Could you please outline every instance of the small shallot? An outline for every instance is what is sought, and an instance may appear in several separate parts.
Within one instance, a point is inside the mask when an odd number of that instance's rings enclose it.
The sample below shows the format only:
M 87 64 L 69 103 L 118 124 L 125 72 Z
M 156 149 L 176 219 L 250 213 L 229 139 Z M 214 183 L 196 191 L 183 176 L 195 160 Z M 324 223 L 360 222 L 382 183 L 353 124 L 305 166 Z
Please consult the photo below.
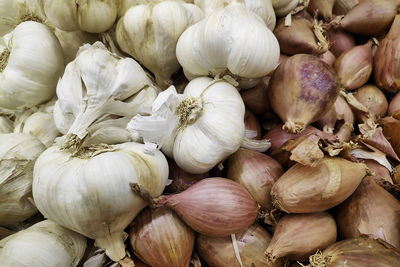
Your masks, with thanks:
M 357 90 L 354 95 L 355 98 L 368 109 L 369 113 L 374 116 L 375 120 L 385 116 L 387 112 L 388 108 L 388 103 L 385 96 L 381 90 L 377 87 L 373 85 L 365 85 L 358 89 Z M 356 110 L 355 113 L 356 119 L 360 122 L 365 122 L 369 118 L 363 112 Z
M 264 255 L 264 252 L 271 240 L 271 235 L 262 227 L 257 223 L 250 226 L 246 229 L 240 232 L 235 234 L 235 240 L 232 240 L 231 236 L 221 237 L 209 237 L 201 234 L 197 236 L 196 245 L 199 255 L 209 266 L 216 267 L 241 267 L 239 259 L 242 261 L 242 266 L 264 267 L 265 266 L 278 267 L 282 266 L 282 261 L 277 261 L 274 265 L 269 265 Z M 234 243 L 235 241 L 239 252 L 236 256 Z
M 261 139 L 261 126 L 257 118 L 251 111 L 247 110 L 246 109 L 244 118 L 245 130 L 245 137 L 248 139 L 253 139 L 257 140 Z
M 360 237 L 362 235 L 367 235 L 373 238 L 379 238 L 400 249 L 400 202 L 394 197 L 379 185 L 370 177 L 365 177 L 353 195 L 338 207 L 336 220 L 338 224 L 338 229 L 341 236 L 344 239 Z
M 398 56 L 400 52 L 400 15 L 396 15 L 395 19 L 388 34 L 386 36 L 380 43 L 375 54 L 374 61 L 374 73 L 376 84 L 381 88 L 389 92 L 396 92 L 400 90 L 400 57 Z
M 330 51 L 336 56 L 334 57 L 339 57 L 343 52 L 349 50 L 353 47 L 355 46 L 355 41 L 353 36 L 341 28 L 337 27 L 333 27 L 327 31 L 327 37 L 330 43 Z
M 356 46 L 345 52 L 340 55 L 335 62 L 334 67 L 337 74 L 340 80 L 341 85 L 348 90 L 352 90 L 356 89 L 365 84 L 368 80 L 372 72 L 373 62 L 372 50 L 372 46 L 373 42 L 370 41 L 363 45 Z
M 333 66 L 336 60 L 336 59 L 335 55 L 329 50 L 324 53 L 318 56 L 321 60 L 330 66 Z
M 258 205 L 246 189 L 239 184 L 229 179 L 216 177 L 203 179 L 193 185 L 186 190 L 180 193 L 172 195 L 164 195 L 152 201 L 154 206 L 165 206 L 173 210 L 194 230 L 199 233 L 209 236 L 220 237 L 229 235 L 240 231 L 254 223 L 258 213 Z M 141 191 L 135 189 L 135 185 L 132 185 L 134 191 Z
M 337 235 L 336 223 L 332 216 L 326 212 L 317 212 L 319 213 L 297 214 L 287 214 L 280 220 L 276 226 L 272 239 L 265 252 L 269 262 L 274 263 L 278 258 L 287 257 L 292 260 L 307 260 L 309 256 L 316 252 L 318 250 L 324 249 L 336 241 Z
M 372 36 L 381 34 L 385 33 L 388 28 L 392 22 L 397 12 L 400 2 L 397 0 L 363 0 L 349 11 L 340 22 L 341 26 L 346 30 L 354 34 L 364 35 L 368 36 Z
M 315 56 L 304 54 L 298 54 L 289 58 L 276 69 L 271 79 L 269 86 L 269 90 L 270 104 L 273 109 L 284 122 L 283 129 L 291 133 L 298 133 L 304 130 L 306 126 L 322 117 L 331 107 L 334 103 L 338 95 L 339 89 L 337 77 L 330 67 Z
M 384 241 L 377 239 L 372 239 L 364 237 L 359 238 L 347 239 L 336 243 L 328 247 L 321 254 L 320 252 L 310 257 L 310 263 L 311 267 L 335 267 L 340 266 L 363 267 L 371 266 L 388 267 L 400 266 L 400 251 Z
M 384 136 L 388 139 L 392 147 L 398 156 L 399 154 L 400 156 L 400 120 L 390 117 L 386 117 L 379 121 L 382 123 L 383 127 L 383 132 Z
M 177 193 L 182 192 L 201 179 L 209 177 L 209 173 L 208 172 L 200 174 L 192 174 L 187 172 L 182 169 L 176 164 L 174 160 L 170 159 L 168 159 L 169 171 L 169 179 L 172 180 L 171 184 L 166 187 L 165 191 L 169 193 Z
M 184 222 L 182 222 L 176 213 L 165 207 L 161 207 L 154 209 L 148 207 L 141 212 L 135 219 L 131 225 L 130 230 L 130 242 L 136 255 L 147 264 L 153 267 L 162 267 L 166 266 L 177 267 L 187 267 L 190 261 L 194 244 L 195 236 L 193 230 L 188 227 Z
M 334 4 L 335 4 L 335 0 L 310 0 L 310 2 L 307 10 L 313 14 L 314 15 L 318 15 L 322 17 L 325 21 L 330 21 L 332 17 L 332 13 Z
M 344 159 L 338 158 L 330 158 L 326 157 L 319 162 L 315 167 L 305 166 L 298 163 L 285 172 L 272 187 L 271 192 L 271 196 L 276 207 L 288 213 L 308 213 L 322 211 L 329 209 L 339 204 L 349 197 L 356 189 L 362 179 L 366 174 L 367 167 L 361 163 L 354 163 Z
M 388 115 L 391 116 L 397 113 L 400 114 L 400 92 L 398 92 L 391 101 L 389 105 L 388 111 Z
M 344 15 L 348 12 L 356 5 L 361 1 L 359 0 L 336 0 L 334 6 L 333 10 L 334 14 L 339 15 Z
M 226 177 L 239 183 L 248 190 L 251 195 L 260 205 L 262 210 L 267 211 L 272 209 L 273 207 L 270 195 L 270 191 L 272 186 L 275 182 L 283 173 L 283 169 L 277 161 L 270 157 L 262 153 L 247 149 L 241 148 L 236 152 L 230 156 L 226 164 L 227 172 Z
M 271 111 L 270 105 L 269 103 L 267 90 L 270 79 L 270 76 L 265 76 L 258 85 L 251 89 L 245 90 L 241 90 L 240 93 L 245 104 L 246 108 L 259 115 Z
M 371 159 L 368 159 L 364 160 L 364 162 L 371 172 L 373 172 L 374 175 L 371 177 L 377 182 L 383 180 L 393 184 L 393 183 L 389 170 L 385 167 L 377 162 L 377 161 Z

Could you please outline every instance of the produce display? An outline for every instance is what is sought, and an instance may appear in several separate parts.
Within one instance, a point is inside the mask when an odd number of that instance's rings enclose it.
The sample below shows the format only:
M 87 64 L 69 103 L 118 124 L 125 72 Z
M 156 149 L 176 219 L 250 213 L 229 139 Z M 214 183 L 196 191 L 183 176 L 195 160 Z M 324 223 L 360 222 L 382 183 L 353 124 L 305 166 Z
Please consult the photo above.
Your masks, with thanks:
M 265 267 L 333 267 L 400 266 L 400 13 L 400 0 L 0 0 L 0 267 Z

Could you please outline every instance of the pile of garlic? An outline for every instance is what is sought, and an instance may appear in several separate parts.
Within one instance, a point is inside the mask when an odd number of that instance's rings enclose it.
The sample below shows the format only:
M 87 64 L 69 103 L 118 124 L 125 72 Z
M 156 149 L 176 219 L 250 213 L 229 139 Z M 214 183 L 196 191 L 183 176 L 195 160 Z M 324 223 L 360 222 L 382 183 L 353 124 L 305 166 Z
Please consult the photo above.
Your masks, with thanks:
M 148 202 L 131 190 L 130 183 L 138 184 L 152 197 L 159 197 L 168 183 L 169 170 L 166 157 L 174 159 L 180 168 L 192 174 L 208 172 L 246 143 L 244 118 L 245 106 L 237 88 L 252 87 L 277 67 L 280 53 L 279 44 L 272 31 L 276 25 L 275 1 L 249 0 L 190 1 L 176 0 L 75 0 L 2 0 L 0 5 L 0 227 L 6 229 L 5 233 L 20 231 L 0 241 L 0 261 L 2 266 L 13 266 L 20 256 L 32 266 L 76 266 L 82 259 L 86 245 L 86 237 L 94 239 L 96 247 L 102 249 L 111 260 L 118 262 L 126 256 L 124 231 Z M 23 222 L 38 213 L 47 219 L 28 228 Z M 185 90 L 178 93 L 175 87 L 180 67 Z M 269 143 L 263 143 L 263 150 L 268 149 Z M 23 256 L 17 253 L 15 247 L 24 252 Z

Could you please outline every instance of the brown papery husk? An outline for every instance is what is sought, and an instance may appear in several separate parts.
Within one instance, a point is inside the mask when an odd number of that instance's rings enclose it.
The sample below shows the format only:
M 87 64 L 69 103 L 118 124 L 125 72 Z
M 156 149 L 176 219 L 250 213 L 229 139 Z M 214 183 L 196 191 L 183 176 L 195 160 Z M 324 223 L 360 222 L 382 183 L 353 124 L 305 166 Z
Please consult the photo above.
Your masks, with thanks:
M 264 255 L 264 252 L 271 240 L 271 235 L 262 227 L 257 223 L 252 225 L 240 232 L 235 234 L 238 248 L 243 266 L 265 267 L 263 266 L 279 267 L 283 265 L 282 261 L 278 261 L 272 265 L 267 265 L 268 263 Z M 196 246 L 200 256 L 209 266 L 218 267 L 240 267 L 240 265 L 234 251 L 231 236 L 221 237 L 210 237 L 199 234 L 196 239 Z
M 270 82 L 268 90 L 271 107 L 284 122 L 283 129 L 291 133 L 299 133 L 305 129 L 309 124 L 316 121 L 324 115 L 331 107 L 334 103 L 339 93 L 339 89 L 338 80 L 332 68 L 315 56 L 304 54 L 299 54 L 291 57 L 279 66 L 274 72 Z
M 334 64 L 336 60 L 336 58 L 334 54 L 330 51 L 329 50 L 324 53 L 318 56 L 321 60 L 327 64 L 332 67 Z
M 369 169 L 371 173 L 372 171 L 374 175 L 370 176 L 375 180 L 373 181 L 379 182 L 377 181 L 383 180 L 393 184 L 393 183 L 390 172 L 387 168 L 380 164 L 376 161 L 371 159 L 367 159 L 363 161 L 367 166 Z
M 369 110 L 369 113 L 375 117 L 373 118 L 380 118 L 385 116 L 387 112 L 388 108 L 388 103 L 386 97 L 380 89 L 374 85 L 365 85 L 355 91 L 354 97 Z M 368 117 L 362 112 L 355 110 L 355 114 L 357 121 L 361 123 L 367 121 Z
M 336 218 L 338 228 L 341 238 L 346 239 L 359 237 L 365 235 L 375 238 L 379 238 L 400 249 L 400 202 L 384 189 L 376 183 L 372 177 L 368 176 L 363 179 L 355 192 L 344 202 L 338 208 Z
M 359 125 L 359 128 L 363 136 L 357 139 L 361 141 L 362 143 L 370 145 L 379 150 L 398 162 L 400 162 L 400 160 L 389 141 L 386 138 L 381 127 L 378 127 L 370 131 L 364 132 L 364 130 Z
M 271 143 L 271 146 L 270 151 L 272 152 L 277 150 L 281 148 L 283 144 L 284 144 L 288 141 L 299 137 L 311 134 L 316 135 L 322 139 L 331 141 L 335 141 L 336 139 L 337 138 L 333 135 L 328 133 L 323 132 L 320 130 L 310 125 L 305 128 L 301 133 L 295 134 L 289 133 L 282 129 L 283 124 L 279 124 L 272 129 L 263 136 L 263 139 L 269 139 Z
M 256 151 L 243 148 L 238 148 L 240 149 L 230 156 L 225 164 L 226 170 L 226 177 L 237 182 L 247 189 L 257 203 L 260 204 L 262 211 L 270 211 L 273 207 L 270 195 L 270 190 L 277 179 L 283 174 L 283 170 L 280 164 L 272 158 L 262 153 Z
M 400 52 L 400 15 L 396 15 L 395 19 L 388 34 L 386 36 L 380 43 L 375 54 L 374 61 L 374 75 L 376 83 L 379 87 L 386 91 L 391 93 L 399 91 L 400 87 L 400 58 L 398 55 Z
M 322 250 L 335 242 L 337 237 L 336 223 L 332 216 L 326 212 L 317 212 L 319 213 L 297 214 L 290 214 L 283 216 L 276 226 L 272 239 L 265 252 L 269 262 L 273 262 L 282 257 L 287 257 L 292 260 L 296 260 L 303 261 L 318 250 Z
M 173 159 L 168 159 L 169 171 L 169 179 L 172 180 L 171 184 L 169 185 L 165 188 L 165 192 L 172 193 L 178 193 L 184 191 L 198 181 L 205 178 L 209 177 L 209 173 L 208 172 L 201 174 L 192 174 L 185 171 L 180 168 Z
M 316 123 L 319 129 L 323 130 L 325 132 L 329 133 L 333 133 L 337 119 L 337 115 L 336 111 L 335 106 L 333 106 L 328 110 L 330 111 L 326 112 L 324 116 L 319 119 Z
M 349 50 L 355 46 L 355 41 L 353 36 L 341 28 L 339 27 L 332 27 L 326 31 L 327 39 L 328 39 L 330 43 L 330 47 L 329 49 L 334 55 L 337 58 L 344 52 Z
M 345 52 L 340 55 L 335 62 L 334 67 L 337 74 L 339 78 L 341 85 L 348 90 L 353 90 L 358 88 L 365 84 L 368 80 L 371 75 L 372 71 L 373 63 L 372 48 L 373 42 L 369 40 L 366 44 L 362 45 L 356 46 Z
M 390 143 L 397 155 L 400 155 L 400 120 L 398 120 L 392 117 L 386 117 L 380 120 L 381 125 L 382 123 L 383 133 L 384 135 Z
M 337 15 L 344 15 L 348 13 L 352 8 L 360 2 L 360 0 L 336 0 L 333 9 L 333 13 Z
M 328 247 L 321 254 L 320 252 L 310 257 L 310 263 L 311 267 L 333 267 L 340 266 L 363 267 L 371 266 L 388 267 L 400 266 L 400 251 L 386 242 L 379 239 L 373 239 L 365 237 L 358 238 L 348 239 L 336 243 Z
M 285 25 L 285 18 L 280 18 L 273 32 L 277 39 L 278 40 L 281 52 L 288 55 L 293 55 L 302 53 L 318 55 L 326 52 L 326 47 L 318 44 L 318 41 L 313 31 L 313 21 L 311 17 L 308 13 L 302 12 L 298 14 L 293 16 L 290 25 Z
M 158 267 L 170 266 L 185 267 L 189 265 L 194 245 L 195 236 L 193 230 L 188 227 L 178 216 L 175 212 L 165 207 L 161 207 L 154 209 L 147 207 L 135 218 L 130 227 L 129 239 L 135 253 L 142 261 L 151 266 Z
M 348 12 L 340 22 L 340 25 L 347 31 L 351 33 L 361 35 L 372 36 L 386 33 L 392 22 L 397 13 L 400 1 L 396 0 L 362 0 Z
M 311 14 L 315 16 L 320 16 L 327 22 L 328 22 L 332 19 L 333 7 L 335 3 L 335 0 L 310 0 L 307 10 Z
M 245 137 L 249 139 L 256 140 L 260 140 L 261 138 L 261 126 L 256 116 L 250 111 L 246 109 L 245 114 L 244 120 L 245 128 Z
M 256 219 L 258 212 L 258 205 L 247 190 L 239 184 L 229 179 L 216 177 L 202 179 L 186 190 L 180 193 L 172 195 L 164 195 L 155 200 L 156 205 L 161 206 L 163 205 L 172 209 L 194 230 L 199 233 L 210 236 L 220 237 L 229 235 L 242 230 L 252 224 Z
M 342 202 L 346 199 L 354 192 L 366 173 L 367 168 L 365 164 L 359 163 L 354 163 L 341 158 L 336 158 L 324 157 L 315 167 L 305 166 L 300 164 L 296 164 L 283 174 L 273 186 L 271 190 L 271 195 L 274 205 L 281 210 L 290 213 L 307 213 L 323 211 L 334 207 Z
M 271 109 L 268 98 L 268 93 L 267 91 L 270 78 L 271 77 L 267 76 L 262 79 L 262 80 L 257 86 L 251 89 L 245 90 L 241 90 L 240 93 L 245 104 L 246 108 L 247 108 L 256 114 L 260 115 L 271 111 Z
M 398 92 L 391 101 L 388 108 L 388 115 L 391 116 L 395 114 L 395 113 L 400 111 L 400 92 Z

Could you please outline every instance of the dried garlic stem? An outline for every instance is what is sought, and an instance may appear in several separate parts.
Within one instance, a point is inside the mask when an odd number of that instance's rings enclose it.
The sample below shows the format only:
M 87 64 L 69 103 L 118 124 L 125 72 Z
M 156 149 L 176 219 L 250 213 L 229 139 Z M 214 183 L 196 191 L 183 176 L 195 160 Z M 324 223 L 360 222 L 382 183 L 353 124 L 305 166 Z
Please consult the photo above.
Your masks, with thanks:
M 4 49 L 2 53 L 0 55 L 0 72 L 1 72 L 6 68 L 10 54 L 10 52 L 7 48 L 5 49 Z
M 179 116 L 179 127 L 184 127 L 188 125 L 193 124 L 201 114 L 203 107 L 202 99 L 200 98 L 196 98 L 191 96 L 187 96 L 179 103 L 177 108 L 176 111 L 176 115 Z

